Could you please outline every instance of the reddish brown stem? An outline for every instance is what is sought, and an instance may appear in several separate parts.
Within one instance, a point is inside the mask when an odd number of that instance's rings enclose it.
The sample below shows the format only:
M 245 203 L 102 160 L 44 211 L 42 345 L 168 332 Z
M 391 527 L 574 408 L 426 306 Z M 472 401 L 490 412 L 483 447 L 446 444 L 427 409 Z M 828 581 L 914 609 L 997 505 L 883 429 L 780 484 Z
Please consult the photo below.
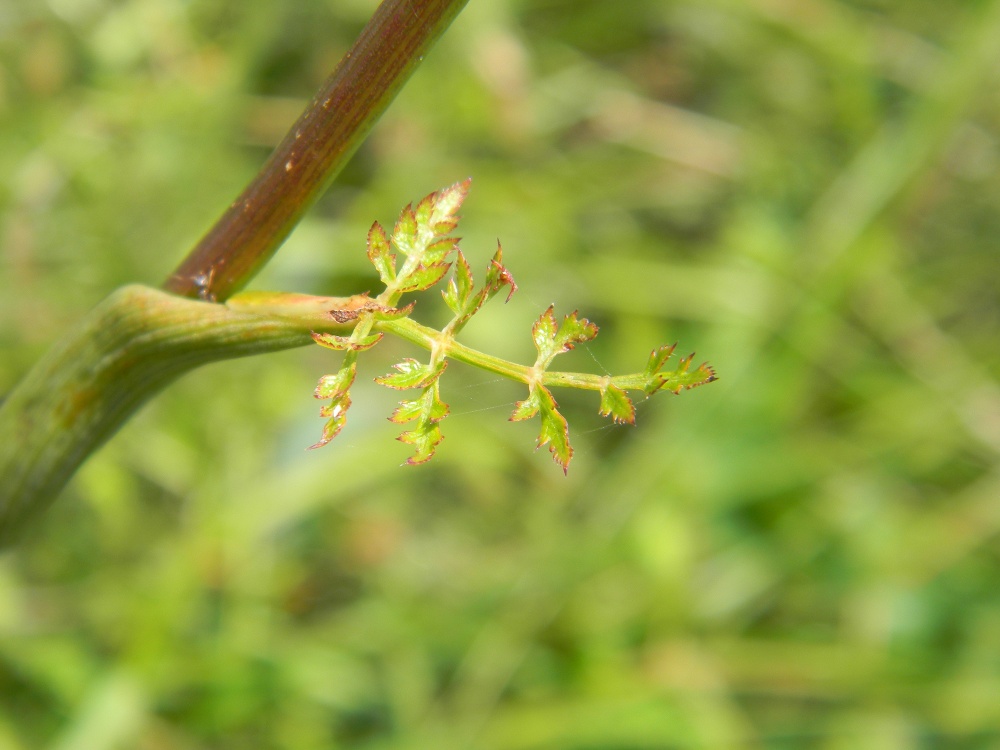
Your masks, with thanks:
M 221 302 L 245 285 L 276 251 L 304 213 L 314 203 L 357 148 L 427 52 L 469 0 L 384 0 L 351 48 L 253 180 L 164 283 L 164 289 L 175 294 Z

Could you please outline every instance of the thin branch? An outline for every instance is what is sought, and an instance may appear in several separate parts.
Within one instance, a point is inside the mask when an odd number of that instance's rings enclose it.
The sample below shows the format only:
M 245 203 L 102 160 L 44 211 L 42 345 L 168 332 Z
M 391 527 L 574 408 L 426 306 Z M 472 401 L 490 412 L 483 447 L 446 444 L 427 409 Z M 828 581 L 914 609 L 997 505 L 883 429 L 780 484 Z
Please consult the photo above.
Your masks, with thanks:
M 162 285 L 167 292 L 210 301 L 224 301 L 248 282 L 268 260 L 349 159 L 436 40 L 443 33 L 469 0 L 384 0 L 351 48 L 250 184 Z

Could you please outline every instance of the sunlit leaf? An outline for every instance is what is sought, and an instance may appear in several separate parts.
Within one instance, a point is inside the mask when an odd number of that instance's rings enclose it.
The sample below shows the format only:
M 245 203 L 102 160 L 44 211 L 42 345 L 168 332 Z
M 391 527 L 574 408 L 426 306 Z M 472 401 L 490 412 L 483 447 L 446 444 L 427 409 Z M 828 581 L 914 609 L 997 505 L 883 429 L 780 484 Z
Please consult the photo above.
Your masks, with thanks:
M 320 440 L 308 447 L 310 450 L 322 447 L 327 444 L 337 436 L 346 424 L 346 415 L 351 404 L 351 400 L 346 390 L 330 405 L 321 410 L 321 416 L 329 418 L 324 427 Z
M 569 433 L 567 420 L 558 412 L 556 403 L 550 392 L 542 386 L 537 386 L 539 413 L 541 420 L 541 427 L 537 447 L 548 445 L 554 461 L 561 466 L 565 474 L 568 470 L 568 465 L 572 457 L 573 451 L 569 441 Z
M 675 343 L 670 345 L 665 345 L 653 350 L 648 361 L 644 372 L 651 377 L 660 371 L 667 360 L 672 356 L 677 344 Z
M 487 277 L 485 287 L 487 295 L 490 298 L 500 291 L 505 285 L 510 287 L 506 300 L 508 303 L 510 299 L 517 290 L 518 287 L 509 271 L 502 263 L 502 248 L 498 240 L 497 246 L 497 250 L 490 263 L 487 273 Z
M 573 452 L 569 442 L 568 424 L 565 418 L 558 412 L 556 402 L 550 391 L 539 383 L 533 383 L 530 388 L 528 398 L 516 403 L 509 421 L 522 421 L 539 415 L 541 419 L 541 424 L 537 447 L 548 445 L 553 458 L 566 472 Z
M 471 183 L 471 177 L 461 182 L 456 183 L 433 194 L 433 210 L 429 218 L 429 223 L 436 234 L 443 235 L 453 230 L 457 225 L 457 219 L 456 214 L 467 196 Z
M 601 416 L 611 416 L 614 422 L 635 424 L 635 408 L 631 400 L 624 391 L 609 383 L 601 391 L 601 400 L 599 412 Z
M 383 334 L 377 333 L 361 337 L 356 340 L 351 336 L 340 336 L 328 333 L 317 333 L 313 332 L 311 336 L 316 343 L 326 348 L 338 351 L 345 351 L 349 350 L 358 351 L 363 351 L 369 349 L 379 342 L 382 338 Z
M 423 291 L 429 288 L 438 282 L 443 277 L 450 267 L 449 263 L 442 262 L 427 266 L 420 265 L 417 269 L 407 276 L 405 282 L 396 288 L 401 292 Z
M 591 340 L 596 337 L 598 331 L 597 326 L 584 318 L 578 318 L 576 311 L 564 317 L 562 323 L 557 323 L 554 314 L 554 306 L 550 306 L 539 318 L 533 326 L 532 335 L 538 355 L 536 365 L 546 369 L 556 355 L 573 349 L 576 344 Z
M 455 262 L 453 274 L 442 294 L 447 305 L 457 316 L 465 312 L 473 289 L 473 279 L 470 266 L 460 249 Z
M 337 374 L 325 375 L 320 378 L 317 386 L 314 391 L 314 397 L 318 399 L 324 399 L 335 398 L 339 394 L 347 392 L 355 379 L 356 365 L 352 362 L 344 366 Z
M 394 227 L 392 238 L 392 244 L 400 251 L 408 256 L 413 254 L 417 248 L 416 242 L 418 225 L 415 214 L 411 205 L 407 205 L 402 211 Z
M 692 354 L 680 361 L 678 369 L 671 372 L 664 372 L 654 375 L 646 385 L 644 389 L 649 396 L 661 389 L 670 391 L 677 394 L 684 390 L 691 389 L 717 380 L 717 376 L 714 370 L 706 361 L 693 370 L 688 369 L 695 354 Z
M 377 320 L 396 320 L 408 316 L 413 310 L 415 306 L 415 302 L 411 302 L 401 308 L 381 307 L 372 311 L 373 317 Z
M 392 366 L 397 372 L 375 378 L 375 382 L 388 387 L 399 390 L 422 387 L 426 387 L 443 372 L 448 362 L 443 360 L 439 365 L 424 364 L 412 358 L 408 358 Z
M 400 424 L 417 419 L 420 419 L 434 423 L 439 422 L 450 413 L 449 405 L 440 400 L 438 389 L 432 386 L 427 388 L 422 396 L 417 399 L 401 401 L 389 419 L 394 422 Z
M 407 459 L 407 464 L 416 465 L 426 462 L 433 457 L 437 446 L 444 439 L 439 426 L 435 423 L 424 423 L 419 427 L 400 435 L 397 439 L 414 447 L 415 451 L 411 457 Z
M 395 279 L 395 256 L 390 250 L 389 242 L 384 229 L 379 223 L 375 222 L 369 230 L 367 241 L 367 253 L 370 260 L 377 271 L 383 284 L 388 285 Z
M 431 243 L 426 248 L 423 253 L 421 262 L 426 265 L 436 264 L 444 261 L 451 252 L 458 248 L 459 238 L 448 237 Z
M 539 401 L 536 387 L 533 385 L 529 391 L 529 397 L 522 401 L 518 401 L 515 405 L 514 411 L 509 419 L 511 421 L 523 421 L 531 418 L 535 416 L 539 413 Z

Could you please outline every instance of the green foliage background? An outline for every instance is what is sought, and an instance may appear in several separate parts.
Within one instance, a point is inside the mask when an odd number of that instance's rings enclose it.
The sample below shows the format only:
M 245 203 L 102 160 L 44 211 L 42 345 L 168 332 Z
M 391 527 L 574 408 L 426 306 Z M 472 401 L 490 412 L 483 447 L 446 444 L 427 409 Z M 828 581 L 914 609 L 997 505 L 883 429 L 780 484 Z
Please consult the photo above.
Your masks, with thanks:
M 600 338 L 562 363 L 575 369 L 639 370 L 652 347 L 675 340 L 713 362 L 722 380 L 696 392 L 644 402 L 635 428 L 606 426 L 593 394 L 558 393 L 577 451 L 568 479 L 534 444 L 532 426 L 506 422 L 520 389 L 453 364 L 441 384 L 453 411 L 435 461 L 412 469 L 387 417 L 399 396 L 368 383 L 410 349 L 387 342 L 364 358 L 348 429 L 327 449 L 306 453 L 322 427 L 310 391 L 336 355 L 317 348 L 210 367 L 169 388 L 91 461 L 21 546 L 0 556 L 0 748 L 451 748 L 632 750 L 639 748 L 987 748 L 1000 744 L 1000 349 L 997 345 L 1000 211 L 1000 2 L 981 0 L 473 0 L 359 153 L 254 286 L 337 295 L 376 287 L 362 247 L 371 220 L 391 221 L 404 203 L 471 174 L 474 187 L 463 211 L 463 248 L 480 275 L 499 235 L 521 290 L 505 308 L 495 301 L 463 333 L 466 343 L 530 362 L 530 324 L 551 301 L 562 314 L 576 308 L 602 327 Z M 0 390 L 3 394 L 64 328 L 114 287 L 133 280 L 157 285 L 251 175 L 372 12 L 373 0 L 2 0 L 0 23 Z M 438 323 L 439 302 L 420 300 L 417 317 Z

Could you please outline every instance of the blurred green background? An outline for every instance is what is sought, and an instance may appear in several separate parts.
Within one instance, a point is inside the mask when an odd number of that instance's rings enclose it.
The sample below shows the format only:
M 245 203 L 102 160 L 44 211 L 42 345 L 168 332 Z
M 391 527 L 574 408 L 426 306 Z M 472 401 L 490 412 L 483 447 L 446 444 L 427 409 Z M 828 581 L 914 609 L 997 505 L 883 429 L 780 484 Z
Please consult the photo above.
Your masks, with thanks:
M 329 448 L 306 453 L 322 427 L 310 390 L 339 360 L 319 347 L 208 367 L 171 386 L 92 459 L 19 547 L 0 556 L 0 749 L 438 748 L 635 750 L 641 748 L 990 748 L 1000 746 L 1000 299 L 1000 1 L 962 0 L 472 0 L 343 174 L 253 286 L 338 295 L 376 288 L 362 245 L 371 220 L 392 221 L 403 204 L 469 175 L 475 179 L 459 233 L 479 274 L 499 238 L 521 290 L 507 307 L 495 301 L 468 327 L 465 342 L 521 361 L 531 358 L 530 324 L 551 301 L 563 314 L 577 308 L 603 329 L 595 343 L 561 358 L 564 369 L 637 371 L 653 346 L 677 340 L 717 366 L 721 381 L 688 394 L 641 403 L 636 428 L 607 426 L 592 394 L 557 392 L 577 451 L 568 478 L 534 444 L 534 426 L 506 421 L 521 388 L 454 364 L 442 384 L 453 410 L 436 460 L 412 469 L 388 417 L 399 396 L 370 382 L 413 349 L 390 341 L 363 358 L 349 426 Z M 374 0 L 0 0 L 0 393 L 5 393 L 66 326 L 121 283 L 159 283 L 255 171 L 375 8 Z M 417 317 L 440 323 L 440 306 L 427 297 Z

